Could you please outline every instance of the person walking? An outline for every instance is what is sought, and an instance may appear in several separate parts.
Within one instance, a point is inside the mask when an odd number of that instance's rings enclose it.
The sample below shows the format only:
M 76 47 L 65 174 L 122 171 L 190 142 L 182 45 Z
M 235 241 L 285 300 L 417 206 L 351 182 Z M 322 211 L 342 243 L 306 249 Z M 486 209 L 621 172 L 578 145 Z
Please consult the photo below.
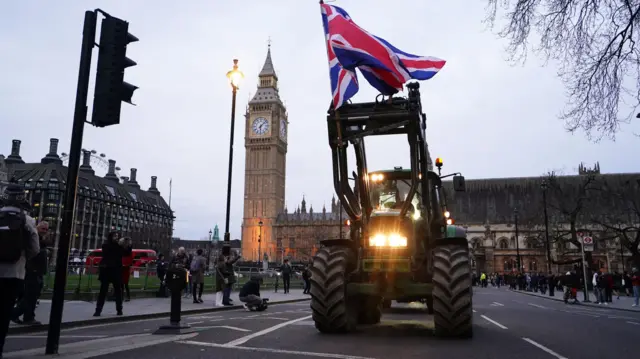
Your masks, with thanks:
M 49 224 L 44 221 L 38 224 L 37 229 L 39 240 L 40 251 L 36 256 L 27 261 L 24 283 L 24 292 L 22 297 L 14 309 L 12 315 L 12 321 L 18 324 L 33 325 L 40 325 L 41 323 L 35 320 L 35 308 L 43 287 L 43 278 L 47 271 L 48 261 L 47 244 Z M 22 320 L 19 319 L 23 316 Z
M 0 359 L 2 355 L 4 346 L 17 296 L 24 284 L 23 281 L 26 274 L 26 263 L 40 252 L 39 238 L 36 228 L 34 219 L 27 214 L 30 206 L 26 199 L 24 189 L 13 181 L 5 189 L 3 201 L 3 205 L 0 209 L 0 331 Z
M 107 241 L 102 246 L 102 259 L 99 266 L 99 280 L 101 283 L 100 290 L 98 295 L 94 317 L 98 317 L 101 315 L 110 284 L 112 284 L 114 289 L 115 303 L 118 317 L 123 315 L 122 306 L 122 267 L 123 257 L 130 255 L 132 250 L 130 241 L 120 240 L 118 232 L 110 232 L 107 237 Z
M 195 257 L 191 260 L 190 272 L 193 283 L 192 286 L 193 303 L 203 303 L 202 296 L 204 289 L 205 270 L 206 264 L 206 260 L 203 254 L 203 249 L 198 249 Z
M 631 281 L 633 290 L 634 301 L 632 305 L 632 306 L 636 307 L 640 305 L 640 268 L 636 267 L 632 269 Z
M 291 274 L 292 272 L 292 268 L 290 264 L 288 259 L 284 259 L 283 263 L 281 267 L 281 273 L 283 281 L 283 286 L 284 292 L 285 294 L 289 293 L 290 281 Z
M 122 293 L 126 295 L 125 301 L 128 302 L 131 300 L 131 294 L 129 284 L 134 258 L 132 251 L 123 256 L 122 265 L 123 263 L 122 270 Z M 122 240 L 130 246 L 132 242 L 131 239 L 127 237 Z

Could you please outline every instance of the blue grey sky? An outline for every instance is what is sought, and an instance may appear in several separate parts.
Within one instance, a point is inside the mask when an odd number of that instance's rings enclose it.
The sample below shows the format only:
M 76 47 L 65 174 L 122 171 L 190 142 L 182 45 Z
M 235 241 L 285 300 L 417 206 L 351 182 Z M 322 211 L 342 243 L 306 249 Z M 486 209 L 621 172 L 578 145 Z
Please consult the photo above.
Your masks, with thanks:
M 12 138 L 22 139 L 22 157 L 27 161 L 38 161 L 47 151 L 49 137 L 60 138 L 60 151 L 68 153 L 84 10 L 99 8 L 130 22 L 130 31 L 141 40 L 129 46 L 129 56 L 139 64 L 126 72 L 126 80 L 140 87 L 133 98 L 138 107 L 123 105 L 121 125 L 103 129 L 87 127 L 83 147 L 99 151 L 116 160 L 125 176 L 131 167 L 138 168 L 138 181 L 147 188 L 150 176 L 157 175 L 161 193 L 168 199 L 169 179 L 173 178 L 172 206 L 176 213 L 175 236 L 191 239 L 203 238 L 214 225 L 224 223 L 231 90 L 225 77 L 235 57 L 247 77 L 238 98 L 231 227 L 232 238 L 239 238 L 242 212 L 244 157 L 244 110 L 249 97 L 256 91 L 257 75 L 266 57 L 268 37 L 272 39 L 272 56 L 280 81 L 280 93 L 287 105 L 290 122 L 286 196 L 289 210 L 293 210 L 303 197 L 318 210 L 333 196 L 329 147 L 327 143 L 325 115 L 330 99 L 327 61 L 318 2 L 314 0 L 193 0 L 182 2 L 164 0 L 108 1 L 67 0 L 51 1 L 0 1 L 0 67 L 3 71 L 0 86 L 0 153 L 9 154 Z M 447 170 L 463 172 L 469 178 L 536 176 L 556 168 L 572 174 L 581 161 L 591 164 L 599 160 L 603 172 L 638 172 L 638 163 L 632 155 L 638 149 L 640 125 L 625 126 L 615 142 L 590 143 L 581 132 L 570 136 L 557 116 L 566 101 L 553 62 L 544 68 L 541 60 L 531 56 L 526 66 L 510 66 L 503 51 L 506 44 L 485 28 L 483 1 L 387 0 L 342 0 L 334 2 L 348 11 L 356 23 L 407 52 L 443 58 L 449 62 L 435 78 L 422 84 L 423 103 L 428 117 L 428 140 L 433 157 L 443 156 Z M 409 164 L 405 138 L 380 138 L 369 141 L 368 155 L 371 169 Z M 363 80 L 356 101 L 372 101 L 376 93 Z

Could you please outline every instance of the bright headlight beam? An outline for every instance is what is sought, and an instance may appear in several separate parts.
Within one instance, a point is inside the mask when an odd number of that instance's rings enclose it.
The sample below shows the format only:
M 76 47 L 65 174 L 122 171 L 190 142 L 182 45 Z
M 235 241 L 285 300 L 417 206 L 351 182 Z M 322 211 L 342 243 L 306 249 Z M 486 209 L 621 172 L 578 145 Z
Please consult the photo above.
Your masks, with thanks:
M 369 245 L 372 247 L 407 247 L 408 243 L 407 238 L 401 235 L 397 234 L 393 234 L 387 235 L 379 233 L 369 238 Z

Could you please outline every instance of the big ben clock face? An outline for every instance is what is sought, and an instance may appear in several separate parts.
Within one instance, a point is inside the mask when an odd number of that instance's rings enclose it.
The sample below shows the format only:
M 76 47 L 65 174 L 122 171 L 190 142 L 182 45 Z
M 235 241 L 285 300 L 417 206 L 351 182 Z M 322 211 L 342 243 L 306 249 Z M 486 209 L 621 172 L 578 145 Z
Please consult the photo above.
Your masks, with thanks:
M 253 133 L 257 135 L 263 135 L 268 132 L 269 126 L 269 122 L 266 118 L 262 117 L 258 117 L 253 121 L 252 128 Z
M 280 136 L 282 139 L 286 139 L 287 131 L 286 125 L 287 126 L 286 120 L 282 119 L 281 118 L 280 125 Z

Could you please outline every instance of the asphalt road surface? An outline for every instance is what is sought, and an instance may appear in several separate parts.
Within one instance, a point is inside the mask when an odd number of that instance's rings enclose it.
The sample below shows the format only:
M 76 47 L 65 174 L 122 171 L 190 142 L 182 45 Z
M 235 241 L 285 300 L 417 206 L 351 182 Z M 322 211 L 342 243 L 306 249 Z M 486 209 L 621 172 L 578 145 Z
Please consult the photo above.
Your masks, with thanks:
M 560 358 L 583 359 L 621 358 L 637 356 L 637 341 L 640 337 L 640 313 L 573 305 L 512 292 L 504 289 L 485 288 L 476 290 L 474 298 L 474 338 L 470 340 L 445 340 L 432 337 L 432 319 L 420 305 L 396 305 L 384 315 L 381 325 L 360 328 L 358 332 L 343 336 L 321 335 L 314 329 L 308 302 L 274 305 L 262 313 L 247 312 L 242 310 L 190 316 L 183 318 L 196 332 L 179 335 L 152 335 L 159 326 L 166 323 L 168 319 L 155 319 L 124 323 L 102 324 L 63 330 L 59 359 L 108 358 L 117 353 L 119 359 L 171 358 L 284 359 L 321 357 L 343 359 L 407 359 L 411 358 L 482 359 L 556 359 Z M 46 332 L 28 335 L 10 336 L 5 347 L 5 358 L 32 358 L 40 356 L 44 351 Z

